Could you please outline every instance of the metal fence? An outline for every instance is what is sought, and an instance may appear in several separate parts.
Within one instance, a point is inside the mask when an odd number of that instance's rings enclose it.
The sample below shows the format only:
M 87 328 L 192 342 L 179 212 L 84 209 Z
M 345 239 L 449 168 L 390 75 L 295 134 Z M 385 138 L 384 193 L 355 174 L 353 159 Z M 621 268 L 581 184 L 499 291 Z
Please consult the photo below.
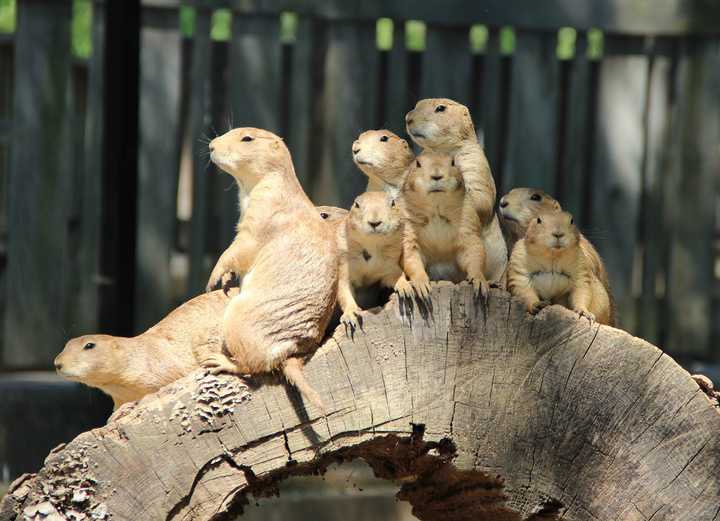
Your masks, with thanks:
M 300 180 L 315 203 L 347 205 L 366 183 L 351 161 L 350 145 L 363 129 L 386 127 L 404 136 L 403 115 L 420 97 L 453 97 L 470 107 L 501 193 L 515 186 L 536 186 L 556 195 L 605 257 L 618 303 L 621 326 L 681 357 L 713 361 L 720 356 L 719 224 L 720 216 L 720 5 L 699 0 L 623 0 L 522 2 L 286 0 L 187 1 L 195 20 L 192 37 L 180 31 L 180 3 L 172 0 L 143 2 L 139 23 L 139 49 L 122 39 L 131 28 L 114 27 L 105 1 L 93 1 L 93 53 L 87 61 L 70 55 L 71 1 L 36 0 L 18 3 L 17 31 L 0 39 L 0 225 L 2 229 L 2 367 L 11 370 L 48 367 L 68 336 L 112 328 L 112 317 L 131 317 L 113 332 L 138 332 L 154 323 L 184 298 L 201 291 L 215 258 L 231 240 L 238 209 L 230 178 L 208 167 L 201 141 L 227 129 L 230 124 L 263 127 L 283 135 L 292 152 Z M 106 85 L 108 68 L 123 65 L 105 60 L 108 48 L 124 49 L 139 54 L 137 143 L 121 150 L 113 146 L 115 129 L 106 112 L 120 86 Z M 233 10 L 229 41 L 211 39 L 211 17 L 220 8 Z M 406 29 L 410 20 L 424 21 L 424 45 L 408 49 Z M 558 31 L 571 28 L 575 37 L 569 52 L 558 54 Z M 391 44 L 378 49 L 378 19 L 391 30 Z M 138 166 L 136 173 L 113 169 L 113 153 Z M 602 49 L 588 52 L 590 35 L 602 34 Z M 281 18 L 291 16 L 292 34 L 281 36 Z M 512 45 L 500 45 L 509 34 Z

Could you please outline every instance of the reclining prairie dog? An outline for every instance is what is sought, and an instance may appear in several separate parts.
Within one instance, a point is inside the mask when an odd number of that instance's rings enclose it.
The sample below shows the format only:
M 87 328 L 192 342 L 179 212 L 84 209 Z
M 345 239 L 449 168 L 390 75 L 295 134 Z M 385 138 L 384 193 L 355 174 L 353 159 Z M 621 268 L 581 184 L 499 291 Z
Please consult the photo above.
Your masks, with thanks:
M 411 297 L 413 292 L 411 285 L 405 277 L 400 264 L 402 252 L 402 226 L 401 212 L 394 195 L 383 192 L 375 191 L 363 193 L 355 199 L 345 224 L 339 231 L 338 239 L 340 250 L 338 284 L 338 301 L 343 311 L 340 321 L 353 332 L 359 327 L 357 316 L 361 310 L 355 300 L 354 289 L 379 283 L 383 286 L 394 289 L 403 297 Z
M 559 304 L 569 308 L 586 317 L 604 324 L 612 325 L 610 298 L 604 286 L 592 270 L 590 263 L 580 244 L 580 235 L 569 212 L 555 211 L 540 214 L 531 221 L 524 238 L 518 241 L 511 255 L 508 273 L 508 283 L 511 293 L 523 300 L 529 312 L 534 314 L 547 305 L 552 304 Z
M 530 188 L 514 188 L 500 199 L 499 210 L 500 218 L 508 243 L 508 250 L 511 251 L 518 240 L 524 237 L 530 222 L 536 218 L 540 213 L 553 212 L 562 210 L 558 201 L 548 194 L 541 190 Z M 580 232 L 579 239 L 579 244 L 588 261 L 591 268 L 605 288 L 609 296 L 611 309 L 610 316 L 611 323 L 615 323 L 615 305 L 606 268 L 599 254 L 593 244 Z
M 62 377 L 100 389 L 112 397 L 116 409 L 124 403 L 137 400 L 184 376 L 199 368 L 200 364 L 194 354 L 194 346 L 197 339 L 213 340 L 218 336 L 222 315 L 229 301 L 221 290 L 198 296 L 178 307 L 154 326 L 138 336 L 129 338 L 106 335 L 86 335 L 69 340 L 63 350 L 55 359 L 55 368 Z M 238 290 L 234 289 L 229 295 L 235 296 Z
M 367 191 L 388 191 L 397 194 L 402 187 L 407 169 L 415 157 L 410 147 L 406 141 L 390 131 L 382 130 L 368 130 L 359 135 L 352 146 L 353 160 L 358 167 L 368 178 Z
M 403 268 L 419 298 L 427 298 L 429 294 L 429 283 L 428 268 L 436 264 L 452 264 L 474 285 L 476 295 L 487 296 L 489 286 L 484 274 L 485 250 L 480 234 L 481 224 L 470 198 L 466 193 L 461 175 L 448 154 L 424 151 L 411 166 L 403 190 L 405 221 L 403 237 Z
M 487 279 L 495 282 L 501 280 L 506 269 L 508 253 L 494 208 L 496 193 L 495 183 L 486 156 L 478 141 L 468 107 L 449 99 L 439 98 L 421 99 L 406 116 L 406 128 L 413 141 L 424 149 L 436 152 L 445 152 L 452 156 L 463 179 L 466 191 L 480 219 L 483 240 L 487 258 L 484 272 Z
M 337 290 L 337 268 L 338 260 L 335 228 L 327 225 L 303 190 L 296 176 L 289 151 L 281 139 L 271 132 L 253 128 L 236 128 L 212 140 L 209 146 L 211 160 L 221 169 L 234 177 L 246 198 L 242 205 L 245 209 L 237 226 L 237 237 L 222 255 L 211 277 L 210 283 L 238 274 L 244 276 L 240 294 L 232 298 L 224 314 L 222 330 L 227 355 L 223 353 L 210 353 L 202 364 L 214 373 L 257 374 L 280 369 L 291 383 L 295 384 L 305 398 L 323 410 L 319 394 L 309 386 L 302 373 L 302 361 L 297 357 L 316 349 L 323 336 L 335 306 Z

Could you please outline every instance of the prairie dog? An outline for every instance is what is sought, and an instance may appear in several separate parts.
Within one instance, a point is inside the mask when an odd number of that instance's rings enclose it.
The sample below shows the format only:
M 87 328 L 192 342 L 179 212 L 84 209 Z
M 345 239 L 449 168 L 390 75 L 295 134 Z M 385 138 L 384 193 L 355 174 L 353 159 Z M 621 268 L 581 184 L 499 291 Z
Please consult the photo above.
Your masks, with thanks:
M 489 164 L 482 148 L 478 141 L 468 107 L 449 99 L 439 98 L 429 98 L 418 101 L 414 109 L 406 114 L 406 128 L 413 141 L 426 150 L 449 153 L 453 157 L 463 179 L 466 191 L 480 219 L 483 240 L 487 256 L 485 275 L 489 280 L 500 281 L 506 268 L 508 252 L 494 208 L 496 197 L 496 188 Z
M 388 191 L 396 195 L 402 188 L 407 168 L 414 159 L 414 155 L 407 141 L 390 131 L 381 129 L 382 130 L 369 130 L 361 133 L 352 145 L 353 160 L 358 167 L 368 178 L 367 192 L 376 191 Z
M 511 255 L 508 274 L 508 284 L 512 294 L 523 299 L 529 312 L 534 314 L 549 304 L 560 304 L 573 310 L 591 320 L 596 320 L 601 323 L 611 325 L 611 309 L 609 295 L 604 286 L 593 271 L 586 255 L 580 245 L 580 235 L 569 212 L 555 211 L 540 214 L 531 221 L 524 238 L 518 241 Z
M 500 219 L 507 238 L 508 250 L 511 251 L 518 240 L 525 236 L 529 224 L 540 214 L 562 210 L 561 205 L 551 196 L 541 190 L 522 187 L 524 188 L 514 188 L 500 199 L 499 209 Z M 610 322 L 615 324 L 615 305 L 607 271 L 601 258 L 595 247 L 584 235 L 580 232 L 579 244 L 591 268 L 605 288 L 609 296 L 611 309 L 610 314 Z
M 210 281 L 223 280 L 232 273 L 244 276 L 240 294 L 232 298 L 224 314 L 222 332 L 228 356 L 223 353 L 212 353 L 202 364 L 215 373 L 257 374 L 281 369 L 288 380 L 296 385 L 305 398 L 322 410 L 322 402 L 318 393 L 309 386 L 302 373 L 302 363 L 298 356 L 315 350 L 323 336 L 334 309 L 337 291 L 337 268 L 338 260 L 335 228 L 327 225 L 303 190 L 296 177 L 290 154 L 282 139 L 268 131 L 252 128 L 236 128 L 212 140 L 209 146 L 211 160 L 236 180 L 246 198 L 243 202 L 244 211 L 237 227 L 237 236 L 221 257 Z
M 339 231 L 338 240 L 340 249 L 338 291 L 338 300 L 343 312 L 340 321 L 353 332 L 359 327 L 357 316 L 361 309 L 356 302 L 353 289 L 378 283 L 394 290 L 404 297 L 412 296 L 413 291 L 401 268 L 402 242 L 402 222 L 400 208 L 392 194 L 376 191 L 363 193 L 355 199 L 344 225 Z
M 485 250 L 480 234 L 481 227 L 480 220 L 464 188 L 463 180 L 450 155 L 426 151 L 417 157 L 410 169 L 403 190 L 405 221 L 403 236 L 403 268 L 418 296 L 426 299 L 429 294 L 429 278 L 426 267 L 436 264 L 451 264 L 461 271 L 474 286 L 476 294 L 487 296 L 489 286 L 484 274 Z
M 154 326 L 138 336 L 129 338 L 106 335 L 86 335 L 71 339 L 55 359 L 55 369 L 64 378 L 100 389 L 112 398 L 116 409 L 124 403 L 137 400 L 184 376 L 199 368 L 200 364 L 194 353 L 194 346 L 197 339 L 212 341 L 218 336 L 222 315 L 229 301 L 221 290 L 198 296 L 178 307 Z M 230 295 L 235 296 L 238 290 L 232 289 Z

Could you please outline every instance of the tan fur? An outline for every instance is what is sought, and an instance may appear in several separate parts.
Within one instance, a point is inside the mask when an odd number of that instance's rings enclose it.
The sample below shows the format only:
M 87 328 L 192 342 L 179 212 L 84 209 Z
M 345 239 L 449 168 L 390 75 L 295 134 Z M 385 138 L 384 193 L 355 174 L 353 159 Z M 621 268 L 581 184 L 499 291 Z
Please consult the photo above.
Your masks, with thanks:
M 403 190 L 403 208 L 406 219 L 403 236 L 403 268 L 418 296 L 427 299 L 429 292 L 429 279 L 427 267 L 439 264 L 449 264 L 464 274 L 473 284 L 477 293 L 487 295 L 488 284 L 484 275 L 485 249 L 480 236 L 481 223 L 471 201 L 466 194 L 460 172 L 452 164 L 452 157 L 445 153 L 423 152 L 411 166 Z
M 375 191 L 362 194 L 355 199 L 344 225 L 339 231 L 338 237 L 340 253 L 339 264 L 338 301 L 343 311 L 340 321 L 353 331 L 359 327 L 357 316 L 361 311 L 355 300 L 354 289 L 369 286 L 377 283 L 397 291 L 402 297 L 411 297 L 413 291 L 401 268 L 402 240 L 403 225 L 400 207 L 393 195 Z
M 444 152 L 453 156 L 464 182 L 466 191 L 481 222 L 482 237 L 487 255 L 485 275 L 489 280 L 498 281 L 502 278 L 507 262 L 507 251 L 494 207 L 496 196 L 496 186 L 487 159 L 481 146 L 478 142 L 470 113 L 467 107 L 450 99 L 438 98 L 422 99 L 416 104 L 415 108 L 406 115 L 406 128 L 412 139 L 424 149 L 439 152 Z
M 524 237 L 530 223 L 541 213 L 557 211 L 562 211 L 560 203 L 551 196 L 541 190 L 522 187 L 524 188 L 515 188 L 501 198 L 499 212 L 502 225 L 505 231 L 509 251 L 511 251 L 518 240 Z M 610 322 L 615 324 L 615 305 L 606 268 L 597 250 L 584 235 L 580 233 L 579 245 L 585 255 L 592 270 L 606 289 L 610 300 Z
M 229 301 L 222 291 L 216 291 L 196 297 L 177 308 L 157 324 L 140 335 L 130 338 L 105 335 L 86 335 L 69 340 L 63 350 L 55 359 L 55 365 L 58 373 L 65 378 L 98 388 L 112 397 L 116 408 L 125 403 L 137 400 L 188 374 L 201 366 L 194 354 L 194 344 L 199 338 L 211 342 L 217 339 L 223 313 Z M 237 295 L 237 289 L 232 289 L 229 296 Z M 94 344 L 91 349 L 84 349 L 87 344 Z
M 232 299 L 225 312 L 222 330 L 226 348 L 230 355 L 219 354 L 206 360 L 204 365 L 215 372 L 230 372 L 253 375 L 282 368 L 302 393 L 307 387 L 305 382 L 299 384 L 297 371 L 290 377 L 286 371 L 288 358 L 315 350 L 323 336 L 334 309 L 337 289 L 337 247 L 334 229 L 326 224 L 302 189 L 296 177 L 289 151 L 279 137 L 267 131 L 253 128 L 237 128 L 210 142 L 211 160 L 236 179 L 247 199 L 241 204 L 245 209 L 238 224 L 236 238 L 220 259 L 210 281 L 222 280 L 234 273 L 244 276 L 240 294 Z M 316 393 L 303 392 L 306 399 L 314 400 Z
M 389 191 L 396 194 L 402 187 L 405 177 L 407 168 L 414 159 L 414 154 L 406 141 L 390 131 L 382 129 L 365 131 L 356 139 L 352 146 L 353 160 L 358 167 L 368 178 L 367 191 Z
M 539 214 L 529 225 L 525 238 L 518 241 L 511 256 L 508 273 L 508 285 L 512 294 L 523 299 L 529 312 L 536 313 L 547 304 L 559 304 L 569 308 L 592 320 L 611 325 L 611 313 L 610 298 L 605 288 L 593 271 L 588 258 L 580 246 L 580 234 L 573 222 L 571 215 L 567 212 L 556 211 Z

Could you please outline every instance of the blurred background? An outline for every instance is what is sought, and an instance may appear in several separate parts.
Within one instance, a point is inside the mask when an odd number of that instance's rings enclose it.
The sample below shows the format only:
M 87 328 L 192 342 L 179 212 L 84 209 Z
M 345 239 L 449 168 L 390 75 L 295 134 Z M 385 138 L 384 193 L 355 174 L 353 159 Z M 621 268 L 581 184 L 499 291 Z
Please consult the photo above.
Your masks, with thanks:
M 363 129 L 387 128 L 404 137 L 404 113 L 423 97 L 449 97 L 469 105 L 501 194 L 516 186 L 536 186 L 556 196 L 605 258 L 618 304 L 621 327 L 659 346 L 689 369 L 718 377 L 720 345 L 720 3 L 713 0 L 433 0 L 412 2 L 405 0 L 0 0 L 0 473 L 1 482 L 38 468 L 51 447 L 105 421 L 112 404 L 102 393 L 57 378 L 51 362 L 69 337 L 96 332 L 133 336 L 152 325 L 180 303 L 201 291 L 218 255 L 231 240 L 237 216 L 237 194 L 231 178 L 207 164 L 206 141 L 234 126 L 258 126 L 281 134 L 290 147 L 301 183 L 316 204 L 347 206 L 367 183 L 351 162 L 351 143 Z M 305 515 L 300 505 L 322 505 L 331 520 L 339 516 L 408 518 L 407 509 L 394 503 L 392 486 L 374 481 L 362 465 L 335 470 L 326 480 L 294 481 L 257 517 Z

